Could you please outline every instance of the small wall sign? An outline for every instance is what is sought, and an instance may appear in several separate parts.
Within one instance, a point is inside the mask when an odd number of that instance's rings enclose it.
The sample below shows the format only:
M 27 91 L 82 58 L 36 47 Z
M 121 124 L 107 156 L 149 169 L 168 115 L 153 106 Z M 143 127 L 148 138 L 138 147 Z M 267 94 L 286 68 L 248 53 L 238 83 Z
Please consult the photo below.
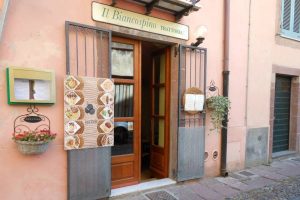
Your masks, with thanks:
M 13 67 L 9 67 L 7 70 L 7 86 L 8 100 L 8 104 L 26 104 L 30 103 L 47 104 L 51 104 L 55 103 L 55 74 L 53 71 L 36 69 L 29 68 Z
M 102 147 L 109 146 L 113 146 L 114 142 L 114 84 L 110 79 L 89 77 L 73 76 L 66 76 L 64 84 L 65 91 L 64 94 L 64 120 L 65 124 L 64 145 L 65 150 Z
M 42 118 L 38 116 L 28 116 L 24 118 L 24 121 L 30 123 L 37 123 L 43 120 L 42 119 Z
M 92 2 L 92 18 L 93 20 L 107 23 L 135 29 L 144 31 L 173 37 L 185 40 L 189 40 L 189 27 L 185 25 L 164 20 L 140 14 L 125 10 L 106 5 L 95 2 Z

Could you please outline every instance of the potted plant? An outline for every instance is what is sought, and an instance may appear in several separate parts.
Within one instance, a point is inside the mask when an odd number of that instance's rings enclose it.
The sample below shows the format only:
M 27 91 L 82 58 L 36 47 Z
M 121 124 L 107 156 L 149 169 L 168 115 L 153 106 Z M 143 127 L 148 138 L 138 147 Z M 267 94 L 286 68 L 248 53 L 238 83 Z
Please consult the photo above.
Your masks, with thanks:
M 46 151 L 50 142 L 55 139 L 56 135 L 55 133 L 52 133 L 48 130 L 37 130 L 33 131 L 25 131 L 17 134 L 13 133 L 13 137 L 12 139 L 16 142 L 18 150 L 23 154 L 28 155 L 40 154 Z
M 206 99 L 206 106 L 207 108 L 210 112 L 210 116 L 213 126 L 213 127 L 211 130 L 219 129 L 223 127 L 222 124 L 222 122 L 225 118 L 230 108 L 230 102 L 228 98 L 223 96 L 213 96 Z

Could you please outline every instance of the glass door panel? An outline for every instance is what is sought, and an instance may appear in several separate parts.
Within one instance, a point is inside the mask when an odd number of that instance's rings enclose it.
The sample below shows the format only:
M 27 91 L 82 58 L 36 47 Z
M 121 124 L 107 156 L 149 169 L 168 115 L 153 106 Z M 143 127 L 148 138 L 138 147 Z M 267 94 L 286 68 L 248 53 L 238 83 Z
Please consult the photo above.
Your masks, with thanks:
M 133 117 L 133 113 L 134 107 L 133 109 L 134 93 L 134 86 L 133 84 L 129 84 L 115 83 L 115 102 L 114 100 L 115 106 L 114 104 L 115 112 L 115 117 Z
M 115 122 L 114 125 L 115 126 L 114 131 L 114 145 L 112 148 L 112 156 L 119 155 L 132 154 L 134 151 L 134 137 L 133 122 Z
M 140 42 L 135 40 L 114 37 L 112 44 L 112 76 L 115 85 L 114 110 L 115 114 L 114 123 L 115 126 L 114 131 L 115 138 L 114 145 L 112 148 L 112 187 L 115 188 L 138 183 L 140 174 L 139 165 L 139 151 L 140 131 L 139 127 L 140 121 L 138 117 L 140 112 L 139 103 L 140 99 L 139 86 L 139 82 L 140 78 L 139 69 Z
M 168 139 L 169 137 L 169 111 L 167 102 L 169 102 L 169 94 L 170 82 L 169 78 L 170 60 L 170 50 L 171 49 L 167 48 L 153 55 L 152 80 L 152 118 L 151 122 L 152 126 L 151 131 L 152 137 L 150 153 L 150 168 L 152 176 L 159 178 L 163 178 L 168 176 L 168 165 L 169 143 Z
M 163 129 L 165 129 L 164 124 L 165 123 L 164 119 L 155 118 L 154 121 L 154 133 L 153 144 L 161 147 L 164 147 L 164 134 L 165 130 Z
M 111 54 L 112 58 L 112 77 L 114 78 L 118 78 L 133 79 L 134 77 L 134 49 L 133 45 L 116 42 L 112 42 L 112 50 Z
M 165 87 L 154 87 L 154 115 L 160 116 L 164 116 L 165 112 Z
M 154 57 L 154 84 L 161 84 L 165 83 L 165 55 L 158 55 Z

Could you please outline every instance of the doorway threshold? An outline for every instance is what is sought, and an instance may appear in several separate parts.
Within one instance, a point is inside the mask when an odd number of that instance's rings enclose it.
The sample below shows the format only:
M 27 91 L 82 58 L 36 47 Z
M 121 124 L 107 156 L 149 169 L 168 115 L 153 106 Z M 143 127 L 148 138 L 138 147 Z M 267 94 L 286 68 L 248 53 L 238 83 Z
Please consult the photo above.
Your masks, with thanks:
M 292 151 L 288 150 L 286 151 L 282 151 L 274 153 L 272 153 L 272 159 L 277 159 L 281 158 L 295 155 L 297 153 L 296 151 Z
M 130 193 L 138 192 L 140 191 L 152 189 L 169 185 L 176 184 L 176 181 L 173 180 L 169 178 L 165 178 L 163 179 L 155 180 L 141 183 L 136 185 L 128 186 L 111 190 L 111 193 L 110 197 L 113 197 L 122 195 Z

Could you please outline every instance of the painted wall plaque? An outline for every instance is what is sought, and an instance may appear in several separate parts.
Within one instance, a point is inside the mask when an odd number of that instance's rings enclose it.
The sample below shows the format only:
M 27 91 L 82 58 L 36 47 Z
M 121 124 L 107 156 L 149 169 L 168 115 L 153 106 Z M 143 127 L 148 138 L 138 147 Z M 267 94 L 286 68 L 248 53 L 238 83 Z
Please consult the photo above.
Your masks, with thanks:
M 67 150 L 113 146 L 114 142 L 114 84 L 110 79 L 89 77 L 71 76 L 66 76 L 64 83 L 64 127 L 64 149 Z

